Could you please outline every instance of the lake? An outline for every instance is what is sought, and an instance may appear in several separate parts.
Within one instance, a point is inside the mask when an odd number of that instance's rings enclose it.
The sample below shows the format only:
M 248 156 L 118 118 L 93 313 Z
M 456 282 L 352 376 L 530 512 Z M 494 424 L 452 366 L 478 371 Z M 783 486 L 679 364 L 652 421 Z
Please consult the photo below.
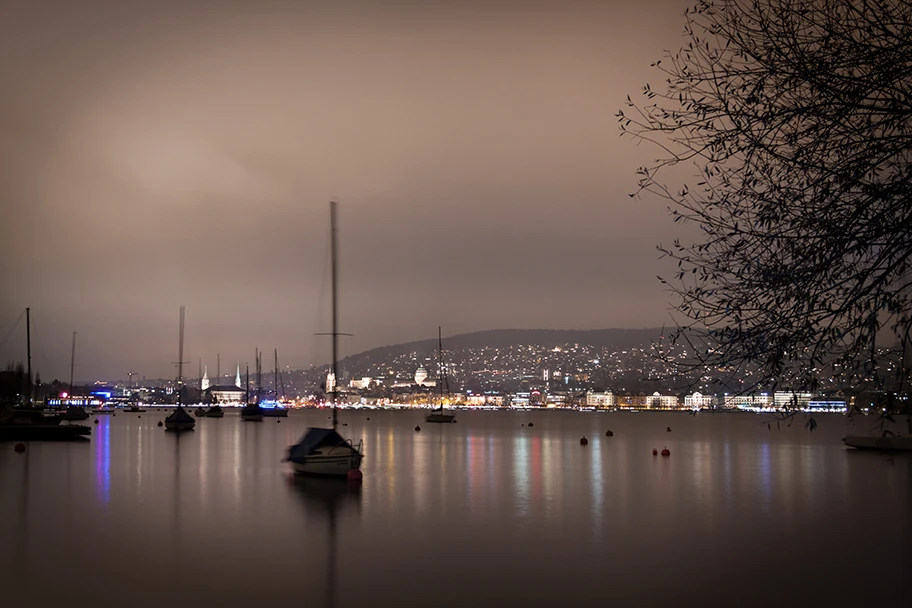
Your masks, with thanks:
M 338 413 L 343 436 L 364 440 L 363 483 L 293 478 L 281 457 L 309 426 L 330 424 L 328 410 L 298 410 L 282 421 L 242 422 L 235 410 L 222 419 L 199 419 L 194 432 L 174 435 L 156 426 L 166 412 L 98 416 L 90 442 L 30 444 L 20 455 L 10 443 L 0 443 L 0 593 L 9 606 L 57 606 L 68 601 L 87 606 L 564 606 L 776 606 L 905 604 L 912 592 L 912 459 L 844 449 L 845 416 L 817 415 L 818 430 L 807 432 L 800 418 L 790 427 L 757 414 L 458 411 L 457 425 L 428 425 L 419 411 L 345 410 Z M 667 445 L 671 457 L 651 455 Z

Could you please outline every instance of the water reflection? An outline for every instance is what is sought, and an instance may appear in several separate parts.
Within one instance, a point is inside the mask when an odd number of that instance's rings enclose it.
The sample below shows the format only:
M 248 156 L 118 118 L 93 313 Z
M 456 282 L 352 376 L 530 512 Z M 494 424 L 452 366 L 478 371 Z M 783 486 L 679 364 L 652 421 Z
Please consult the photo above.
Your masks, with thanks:
M 337 546 L 341 532 L 339 524 L 342 514 L 348 511 L 354 512 L 360 518 L 361 496 L 361 484 L 342 479 L 299 477 L 288 475 L 289 485 L 305 507 L 305 515 L 326 523 L 327 552 L 324 566 L 325 584 L 322 606 L 333 608 L 338 605 L 337 589 L 338 585 L 338 562 L 340 558 Z M 311 555 L 321 556 L 320 552 L 311 552 Z M 306 590 L 302 595 L 307 598 Z M 305 603 L 317 603 L 312 600 Z
M 529 463 L 528 450 L 529 438 L 523 435 L 518 435 L 514 437 L 513 446 L 513 468 L 514 488 L 517 514 L 525 516 L 529 514 L 530 499 L 529 498 Z
M 111 427 L 110 420 L 105 418 L 94 438 L 95 453 L 96 490 L 99 501 L 104 504 L 108 504 L 110 497 L 110 435 Z

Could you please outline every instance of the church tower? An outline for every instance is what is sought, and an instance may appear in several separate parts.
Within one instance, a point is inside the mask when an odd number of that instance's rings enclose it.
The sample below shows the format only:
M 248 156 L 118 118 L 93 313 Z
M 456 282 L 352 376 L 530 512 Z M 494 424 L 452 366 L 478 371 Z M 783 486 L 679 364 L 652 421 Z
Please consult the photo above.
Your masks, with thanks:
M 203 391 L 207 390 L 210 386 L 210 381 L 208 377 L 208 369 L 207 365 L 204 369 L 204 373 L 203 377 L 201 381 L 201 390 Z
M 237 368 L 235 384 L 236 387 L 239 388 L 241 387 L 241 380 L 239 368 L 239 364 L 238 362 Z

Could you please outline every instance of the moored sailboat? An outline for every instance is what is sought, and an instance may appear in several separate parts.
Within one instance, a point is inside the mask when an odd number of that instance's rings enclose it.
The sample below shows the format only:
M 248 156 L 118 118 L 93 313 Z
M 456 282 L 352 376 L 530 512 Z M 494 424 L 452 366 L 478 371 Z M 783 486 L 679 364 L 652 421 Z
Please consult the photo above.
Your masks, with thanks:
M 340 476 L 348 477 L 352 471 L 360 479 L 359 467 L 363 456 L 363 440 L 356 445 L 351 439 L 346 439 L 337 432 L 336 384 L 334 383 L 331 390 L 332 408 L 332 428 L 309 428 L 300 441 L 288 448 L 286 460 L 290 462 L 296 474 L 307 475 Z M 336 202 L 330 202 L 331 226 L 332 323 L 332 368 L 333 378 L 340 378 L 338 367 L 338 324 L 337 301 L 336 242 Z
M 448 381 L 443 361 L 442 350 L 441 328 L 438 326 L 438 381 L 440 392 L 440 406 L 426 416 L 426 422 L 433 423 L 451 423 L 455 421 L 455 415 L 445 412 L 444 399 L 444 388 L 446 387 L 448 394 Z
M 180 326 L 179 349 L 177 390 L 178 394 L 177 408 L 175 412 L 166 417 L 164 422 L 166 431 L 186 431 L 193 430 L 195 425 L 195 420 L 182 406 L 181 398 L 182 378 L 183 352 L 184 322 L 185 308 L 181 305 L 180 312 Z

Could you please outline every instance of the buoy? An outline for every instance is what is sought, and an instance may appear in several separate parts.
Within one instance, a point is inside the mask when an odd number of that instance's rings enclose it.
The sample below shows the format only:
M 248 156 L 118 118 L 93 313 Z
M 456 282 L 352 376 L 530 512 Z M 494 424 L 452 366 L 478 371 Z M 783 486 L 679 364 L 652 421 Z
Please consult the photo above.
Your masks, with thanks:
M 417 425 L 416 426 L 414 430 L 417 432 L 419 432 L 421 431 L 421 427 Z
M 370 419 L 370 417 L 368 417 L 365 419 L 369 421 Z
M 582 437 L 580 440 L 580 445 L 588 445 L 588 440 L 586 437 Z
M 661 455 L 664 456 L 670 456 L 670 450 L 666 447 L 662 450 Z
M 348 424 L 347 423 L 343 423 L 343 426 L 348 426 Z
M 669 425 L 666 429 L 666 432 L 671 432 L 671 428 Z
M 658 454 L 658 450 L 654 448 L 652 451 L 653 456 L 659 455 Z
M 157 425 L 158 427 L 162 427 L 163 426 L 163 422 L 161 421 L 159 421 Z
M 525 424 L 520 425 L 523 427 L 525 427 Z
M 614 435 L 613 431 L 609 429 L 609 430 L 606 431 L 605 435 L 609 437 L 613 436 Z
M 100 421 L 96 418 L 94 421 L 94 424 L 98 424 L 99 422 Z
M 527 424 L 529 425 L 527 426 L 532 427 L 533 425 L 533 423 L 531 422 Z
M 26 448 L 25 444 L 21 443 L 17 443 L 14 448 L 15 452 L 19 453 L 23 453 L 24 452 Z
M 347 479 L 350 481 L 360 481 L 364 478 L 362 472 L 358 469 L 350 469 L 347 474 Z
M 137 418 L 141 418 L 141 415 L 138 415 Z
M 277 419 L 277 424 L 281 423 L 281 419 Z
M 116 417 L 116 413 L 112 413 L 112 417 Z

